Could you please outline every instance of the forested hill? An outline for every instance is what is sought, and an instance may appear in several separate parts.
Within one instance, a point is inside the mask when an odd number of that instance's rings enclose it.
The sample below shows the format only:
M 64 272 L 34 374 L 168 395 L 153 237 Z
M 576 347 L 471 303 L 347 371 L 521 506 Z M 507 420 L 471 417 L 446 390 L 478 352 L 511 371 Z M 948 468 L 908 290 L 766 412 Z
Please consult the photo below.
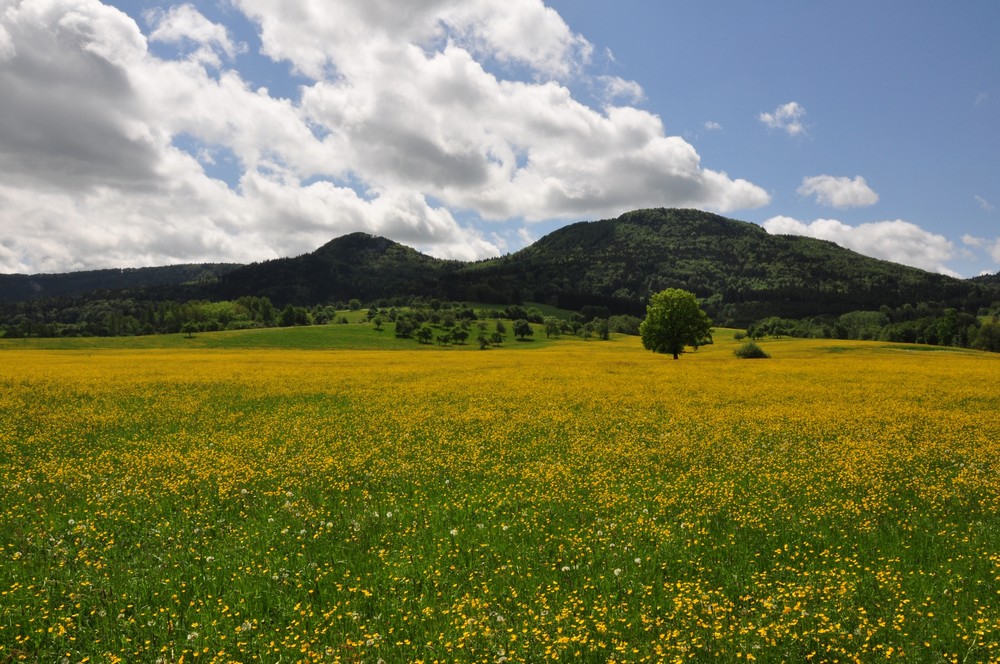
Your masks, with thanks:
M 630 212 L 616 219 L 574 224 L 555 231 L 514 255 L 468 268 L 466 272 L 479 272 L 494 284 L 517 290 L 525 299 L 554 302 L 572 309 L 585 304 L 603 304 L 612 310 L 640 312 L 647 295 L 667 287 L 682 287 L 705 299 L 706 308 L 717 322 L 744 322 L 771 315 L 798 317 L 927 302 L 974 311 L 998 298 L 996 285 L 962 280 L 860 255 L 830 242 L 797 236 L 771 235 L 759 226 L 696 210 L 654 209 Z
M 606 306 L 612 313 L 642 314 L 649 294 L 674 286 L 694 291 L 717 323 L 743 324 L 767 316 L 799 317 L 925 303 L 973 311 L 1000 298 L 997 286 L 954 278 L 863 256 L 832 243 L 798 236 L 773 236 L 757 225 L 696 210 L 654 209 L 630 212 L 616 219 L 572 224 L 555 231 L 522 250 L 503 257 L 471 263 L 438 260 L 387 239 L 357 233 L 338 238 L 310 254 L 243 267 L 221 276 L 211 288 L 213 297 L 266 296 L 277 304 L 305 305 L 356 298 L 366 302 L 386 298 L 416 296 L 489 303 L 541 302 L 575 310 L 588 305 Z
M 381 298 L 420 295 L 436 295 L 442 293 L 462 263 L 437 259 L 390 240 L 361 233 L 353 233 L 333 240 L 312 253 L 293 258 L 279 259 L 242 267 L 222 276 L 210 289 L 212 296 L 229 299 L 250 295 L 267 297 L 277 304 L 309 305 L 358 298 L 366 302 Z
M 173 286 L 202 283 L 213 280 L 220 275 L 240 266 L 236 264 L 183 264 L 169 266 L 94 270 L 66 273 L 40 274 L 0 274 L 0 302 L 11 302 L 49 298 L 74 297 L 98 291 L 118 291 L 163 286 Z
M 695 292 L 717 325 L 742 325 L 767 316 L 802 317 L 925 303 L 972 313 L 1000 299 L 1000 284 L 994 279 L 961 280 L 867 257 L 827 242 L 796 236 L 772 236 L 759 226 L 696 210 L 652 209 L 630 212 L 616 219 L 571 224 L 510 255 L 472 263 L 436 259 L 385 238 L 356 233 L 337 238 L 313 252 L 300 256 L 210 271 L 211 277 L 192 285 L 190 274 L 172 284 L 130 289 L 125 295 L 143 300 L 232 299 L 244 296 L 266 296 L 279 308 L 288 304 L 308 306 L 358 298 L 364 302 L 413 296 L 498 304 L 536 301 L 575 310 L 585 306 L 604 306 L 612 313 L 642 314 L 649 294 L 673 286 Z M 0 278 L 0 300 L 13 300 L 4 280 Z

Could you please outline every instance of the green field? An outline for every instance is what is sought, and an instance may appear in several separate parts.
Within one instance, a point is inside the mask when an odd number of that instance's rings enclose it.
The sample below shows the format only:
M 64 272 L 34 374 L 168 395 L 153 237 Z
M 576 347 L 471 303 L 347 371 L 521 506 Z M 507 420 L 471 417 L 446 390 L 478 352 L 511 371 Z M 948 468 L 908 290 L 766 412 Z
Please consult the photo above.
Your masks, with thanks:
M 190 350 L 199 349 L 267 349 L 332 350 L 442 350 L 437 343 L 423 344 L 412 338 L 396 338 L 393 323 L 386 323 L 381 330 L 375 330 L 371 324 L 361 322 L 362 313 L 352 312 L 357 321 L 346 324 L 334 324 L 284 328 L 279 327 L 215 332 L 196 332 L 191 336 L 184 334 L 118 337 L 45 338 L 0 339 L 0 350 L 99 350 L 160 349 Z M 556 339 L 547 339 L 542 325 L 533 325 L 534 335 L 523 341 L 516 339 L 511 330 L 512 322 L 507 319 L 504 323 L 507 328 L 505 347 L 532 348 L 554 343 Z M 444 350 L 480 350 L 475 338 L 480 331 L 473 325 L 470 338 L 460 345 L 448 345 Z M 488 321 L 488 332 L 493 332 L 495 321 Z M 443 332 L 443 328 L 435 327 L 436 334 Z M 573 339 L 565 336 L 562 341 Z
M 1000 356 L 954 349 L 915 353 L 916 347 L 861 342 L 781 339 L 760 342 L 773 359 L 737 361 L 732 331 L 717 331 L 715 344 L 673 360 L 646 352 L 635 337 L 615 337 L 609 342 L 543 338 L 493 349 L 423 346 L 356 324 L 302 328 L 114 339 L 3 341 L 0 354 L 0 662 L 329 662 L 607 662 L 996 661 L 1000 656 L 1000 389 Z

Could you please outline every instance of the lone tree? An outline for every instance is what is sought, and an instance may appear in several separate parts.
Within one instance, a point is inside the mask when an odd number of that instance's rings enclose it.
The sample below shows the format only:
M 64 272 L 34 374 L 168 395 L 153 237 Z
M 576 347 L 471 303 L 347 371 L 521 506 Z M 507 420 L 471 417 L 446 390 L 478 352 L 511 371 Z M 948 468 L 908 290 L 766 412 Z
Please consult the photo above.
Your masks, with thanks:
M 702 345 L 711 340 L 711 321 L 705 312 L 701 310 L 693 293 L 680 289 L 667 289 L 652 296 L 647 307 L 646 317 L 640 326 L 640 333 L 644 348 L 659 353 L 671 353 L 675 361 L 688 345 Z

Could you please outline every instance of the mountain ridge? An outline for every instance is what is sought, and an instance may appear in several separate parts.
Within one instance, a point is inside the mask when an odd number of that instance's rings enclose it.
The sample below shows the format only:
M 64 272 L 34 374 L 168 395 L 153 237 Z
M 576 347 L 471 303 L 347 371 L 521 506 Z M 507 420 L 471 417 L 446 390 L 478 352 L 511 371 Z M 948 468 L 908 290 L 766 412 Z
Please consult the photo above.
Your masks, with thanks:
M 386 238 L 358 232 L 334 238 L 310 253 L 246 265 L 228 265 L 207 272 L 196 282 L 131 285 L 123 294 L 152 299 L 233 299 L 243 296 L 266 296 L 279 306 L 317 304 L 356 298 L 366 302 L 414 296 L 500 304 L 534 301 L 576 310 L 588 305 L 602 306 L 614 313 L 642 314 L 648 295 L 671 286 L 694 291 L 717 323 L 741 324 L 769 315 L 800 317 L 925 302 L 971 311 L 1000 299 L 1000 283 L 994 279 L 962 280 L 862 255 L 827 241 L 791 235 L 772 235 L 758 225 L 698 210 L 657 208 L 631 211 L 613 219 L 579 222 L 562 227 L 512 254 L 473 262 L 438 259 Z M 8 275 L 0 275 L 0 300 L 8 299 Z

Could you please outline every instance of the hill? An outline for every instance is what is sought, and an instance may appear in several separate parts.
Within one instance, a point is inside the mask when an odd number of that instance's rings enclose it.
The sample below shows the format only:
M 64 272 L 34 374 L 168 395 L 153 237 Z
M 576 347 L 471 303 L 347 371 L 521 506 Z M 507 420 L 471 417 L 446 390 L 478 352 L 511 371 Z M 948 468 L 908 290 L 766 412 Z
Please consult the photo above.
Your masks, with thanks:
M 338 300 L 345 301 L 357 297 L 365 301 L 389 297 L 439 294 L 461 263 L 436 259 L 388 239 L 361 233 L 353 233 L 333 240 L 315 251 L 298 257 L 279 259 L 240 267 L 224 275 L 207 289 L 214 297 L 229 299 L 245 296 L 261 296 L 270 298 L 276 304 L 310 305 Z
M 716 322 L 736 324 L 771 315 L 798 317 L 928 302 L 969 310 L 988 305 L 999 296 L 996 288 L 987 283 L 980 284 L 864 256 L 830 242 L 798 236 L 771 235 L 759 226 L 695 210 L 656 209 L 631 212 L 616 219 L 578 223 L 559 229 L 507 259 L 484 263 L 467 269 L 518 290 L 524 297 L 574 309 L 586 304 L 603 304 L 613 311 L 641 313 L 647 296 L 666 287 L 682 287 L 699 295 Z
M 47 298 L 76 297 L 87 293 L 119 291 L 164 286 L 176 286 L 209 282 L 221 275 L 239 266 L 234 264 L 183 264 L 171 266 L 95 270 L 56 274 L 0 274 L 0 301 L 13 302 Z
M 536 301 L 576 310 L 588 305 L 606 307 L 610 312 L 641 315 L 649 294 L 670 287 L 685 288 L 703 299 L 706 310 L 718 325 L 742 325 L 766 316 L 801 317 L 924 303 L 973 313 L 1000 299 L 1000 283 L 995 279 L 962 280 L 860 255 L 830 242 L 797 236 L 771 235 L 757 225 L 697 210 L 651 209 L 629 212 L 615 219 L 577 223 L 558 229 L 516 253 L 472 263 L 437 259 L 390 240 L 357 232 L 338 238 L 308 254 L 241 266 L 184 266 L 128 271 L 52 275 L 50 281 L 19 275 L 0 276 L 0 300 L 24 299 L 25 281 L 42 285 L 45 294 L 79 294 L 90 288 L 105 288 L 128 275 L 126 296 L 146 300 L 233 299 L 244 296 L 266 296 L 279 308 L 288 304 L 307 306 L 357 298 L 365 302 L 414 296 L 502 304 Z
M 767 316 L 799 317 L 925 303 L 974 311 L 1000 298 L 997 285 L 962 280 L 864 256 L 830 242 L 797 236 L 771 235 L 759 226 L 696 210 L 653 209 L 630 212 L 615 219 L 573 224 L 554 231 L 528 247 L 507 256 L 471 263 L 437 260 L 389 240 L 357 233 L 339 238 L 310 254 L 248 266 L 229 272 L 209 287 L 217 298 L 265 294 L 277 304 L 311 305 L 319 302 L 357 298 L 367 302 L 383 298 L 414 296 L 493 303 L 542 302 L 573 310 L 589 305 L 606 306 L 610 312 L 642 315 L 649 294 L 670 287 L 686 288 L 704 299 L 706 310 L 719 324 L 740 325 Z

